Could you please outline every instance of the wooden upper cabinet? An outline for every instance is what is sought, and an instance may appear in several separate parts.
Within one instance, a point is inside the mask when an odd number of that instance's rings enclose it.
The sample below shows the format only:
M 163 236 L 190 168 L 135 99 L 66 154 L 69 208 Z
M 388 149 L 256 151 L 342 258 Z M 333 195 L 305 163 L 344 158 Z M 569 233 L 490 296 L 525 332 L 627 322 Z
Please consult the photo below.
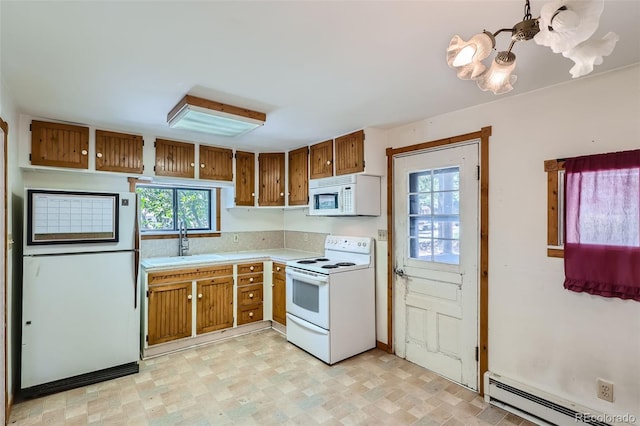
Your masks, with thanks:
M 143 171 L 143 140 L 142 136 L 119 133 L 99 130 L 96 130 L 96 170 L 129 173 L 137 173 L 141 174 Z
M 364 172 L 364 131 L 361 130 L 350 134 L 345 135 L 335 139 L 336 175 L 340 175 L 353 173 Z
M 313 179 L 332 176 L 333 174 L 333 140 L 330 140 L 316 144 L 310 146 L 310 178 Z
M 258 204 L 261 206 L 284 206 L 285 202 L 285 153 L 261 153 L 259 156 L 259 195 Z
M 240 206 L 255 206 L 255 153 L 236 151 L 236 170 L 235 193 L 235 205 Z
M 88 169 L 89 132 L 89 128 L 85 127 L 66 124 L 45 122 L 33 120 L 31 126 L 32 137 L 31 150 L 31 164 L 36 165 Z
M 221 148 L 203 145 L 200 145 L 199 150 L 200 166 L 199 179 L 205 179 L 227 181 L 233 181 L 233 153 L 232 149 Z
M 289 168 L 289 194 L 288 203 L 290 206 L 299 205 L 308 205 L 308 165 L 309 151 L 308 147 L 303 147 L 289 152 L 288 156 L 289 160 L 288 164 Z
M 194 178 L 195 160 L 195 144 L 159 139 L 156 139 L 155 146 L 156 157 L 154 170 L 157 176 L 165 176 L 189 178 Z

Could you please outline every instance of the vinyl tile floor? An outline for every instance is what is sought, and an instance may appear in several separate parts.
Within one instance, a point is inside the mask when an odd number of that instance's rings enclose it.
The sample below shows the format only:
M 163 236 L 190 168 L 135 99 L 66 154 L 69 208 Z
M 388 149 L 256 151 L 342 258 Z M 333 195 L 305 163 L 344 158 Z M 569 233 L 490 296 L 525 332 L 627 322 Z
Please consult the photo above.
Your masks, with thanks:
M 485 403 L 476 393 L 448 381 L 425 369 L 378 349 L 374 349 L 331 366 L 327 365 L 287 342 L 282 334 L 269 329 L 142 361 L 138 374 L 17 403 L 13 406 L 9 421 L 10 425 L 290 425 L 514 425 L 528 426 L 532 423 Z

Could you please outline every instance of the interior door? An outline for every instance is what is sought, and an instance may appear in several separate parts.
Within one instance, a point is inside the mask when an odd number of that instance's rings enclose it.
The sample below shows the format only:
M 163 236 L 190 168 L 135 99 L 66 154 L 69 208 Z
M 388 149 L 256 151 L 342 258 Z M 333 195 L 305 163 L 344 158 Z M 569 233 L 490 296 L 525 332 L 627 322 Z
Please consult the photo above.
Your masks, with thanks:
M 397 355 L 477 391 L 478 385 L 477 349 L 478 343 L 479 185 L 477 167 L 479 163 L 478 142 L 394 157 L 394 198 L 395 296 L 395 347 Z

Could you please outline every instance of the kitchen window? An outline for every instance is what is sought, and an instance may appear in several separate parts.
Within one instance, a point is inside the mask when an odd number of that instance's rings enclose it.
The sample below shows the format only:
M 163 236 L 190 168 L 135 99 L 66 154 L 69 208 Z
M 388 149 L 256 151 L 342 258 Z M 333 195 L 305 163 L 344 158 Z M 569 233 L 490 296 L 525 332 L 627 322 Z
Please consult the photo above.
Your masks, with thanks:
M 189 231 L 198 231 L 208 236 L 212 232 L 220 232 L 220 188 L 179 187 L 155 185 L 137 185 L 136 190 L 140 200 L 139 225 L 142 234 L 169 234 L 177 232 L 183 221 Z M 192 232 L 191 236 L 196 236 Z

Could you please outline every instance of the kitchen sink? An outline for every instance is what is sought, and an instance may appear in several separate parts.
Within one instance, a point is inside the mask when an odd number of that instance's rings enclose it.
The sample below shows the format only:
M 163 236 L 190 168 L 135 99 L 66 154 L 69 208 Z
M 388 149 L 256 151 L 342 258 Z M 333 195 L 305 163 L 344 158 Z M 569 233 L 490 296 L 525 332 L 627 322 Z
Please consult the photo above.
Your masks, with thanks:
M 214 254 L 201 254 L 199 255 L 178 256 L 166 257 L 150 258 L 142 260 L 141 264 L 145 267 L 154 267 L 175 266 L 191 264 L 195 264 L 221 261 L 225 260 L 225 257 Z

